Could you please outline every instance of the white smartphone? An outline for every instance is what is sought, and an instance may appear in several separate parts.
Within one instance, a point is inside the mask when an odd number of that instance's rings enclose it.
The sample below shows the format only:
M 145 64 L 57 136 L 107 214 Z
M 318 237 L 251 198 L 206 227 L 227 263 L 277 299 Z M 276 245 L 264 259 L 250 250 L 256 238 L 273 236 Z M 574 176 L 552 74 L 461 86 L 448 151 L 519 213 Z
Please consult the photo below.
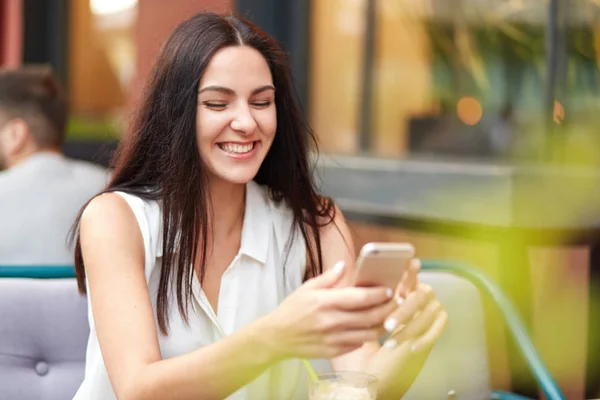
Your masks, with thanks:
M 410 261 L 415 255 L 415 249 L 410 243 L 382 243 L 372 242 L 364 245 L 361 250 L 357 260 L 354 285 L 363 287 L 368 286 L 386 286 L 395 289 L 399 283 L 405 271 L 410 265 Z

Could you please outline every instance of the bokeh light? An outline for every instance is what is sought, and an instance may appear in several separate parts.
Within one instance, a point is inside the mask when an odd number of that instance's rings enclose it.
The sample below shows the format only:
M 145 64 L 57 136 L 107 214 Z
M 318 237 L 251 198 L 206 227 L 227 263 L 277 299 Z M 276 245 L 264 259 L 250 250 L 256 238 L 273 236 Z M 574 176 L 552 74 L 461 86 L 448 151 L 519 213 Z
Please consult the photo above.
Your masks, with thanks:
M 482 107 L 480 103 L 476 98 L 472 97 L 461 97 L 457 103 L 457 113 L 458 117 L 461 121 L 467 125 L 473 126 L 477 124 L 481 120 L 483 113 Z

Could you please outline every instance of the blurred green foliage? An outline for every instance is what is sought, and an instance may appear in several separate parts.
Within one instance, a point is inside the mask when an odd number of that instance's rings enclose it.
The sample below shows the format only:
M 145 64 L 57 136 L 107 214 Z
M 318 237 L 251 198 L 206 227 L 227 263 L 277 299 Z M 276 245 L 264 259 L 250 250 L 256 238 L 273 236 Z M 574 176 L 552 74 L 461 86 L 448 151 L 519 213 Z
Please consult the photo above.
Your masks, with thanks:
M 86 140 L 105 140 L 109 141 L 119 139 L 122 134 L 122 129 L 119 125 L 108 118 L 87 118 L 75 115 L 69 119 L 67 129 L 67 139 Z

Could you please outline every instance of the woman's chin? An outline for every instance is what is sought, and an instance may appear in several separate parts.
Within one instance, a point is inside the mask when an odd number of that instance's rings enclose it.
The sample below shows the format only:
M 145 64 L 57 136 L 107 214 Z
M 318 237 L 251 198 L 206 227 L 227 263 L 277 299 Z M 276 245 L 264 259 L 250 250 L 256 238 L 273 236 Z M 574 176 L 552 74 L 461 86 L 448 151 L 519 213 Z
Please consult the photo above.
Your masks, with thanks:
M 241 171 L 235 171 L 235 169 L 230 169 L 227 171 L 218 171 L 213 175 L 217 180 L 225 182 L 232 184 L 237 184 L 241 185 L 246 184 L 254 179 L 259 169 L 250 171 L 246 168 L 245 170 Z

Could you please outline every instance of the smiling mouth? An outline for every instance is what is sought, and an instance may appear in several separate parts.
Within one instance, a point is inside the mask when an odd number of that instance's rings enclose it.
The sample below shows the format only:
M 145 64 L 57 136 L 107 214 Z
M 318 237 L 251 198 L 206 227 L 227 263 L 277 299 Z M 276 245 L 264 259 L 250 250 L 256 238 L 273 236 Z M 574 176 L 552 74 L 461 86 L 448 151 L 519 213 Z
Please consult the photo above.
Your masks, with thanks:
M 220 149 L 228 153 L 235 154 L 244 154 L 248 153 L 253 150 L 257 142 L 257 141 L 245 144 L 231 143 L 219 143 L 217 144 Z

